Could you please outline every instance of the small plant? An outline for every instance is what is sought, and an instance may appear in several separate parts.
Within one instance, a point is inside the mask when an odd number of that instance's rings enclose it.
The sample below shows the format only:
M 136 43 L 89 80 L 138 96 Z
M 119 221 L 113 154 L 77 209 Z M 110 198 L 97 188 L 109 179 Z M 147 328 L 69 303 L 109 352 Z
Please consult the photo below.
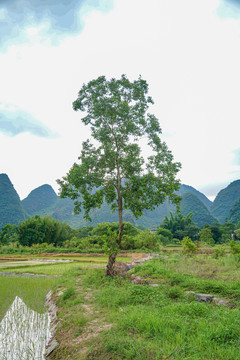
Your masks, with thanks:
M 197 253 L 198 249 L 196 245 L 193 242 L 190 237 L 187 236 L 183 238 L 182 242 L 183 248 L 182 252 L 184 253 L 182 254 L 190 255 L 194 255 L 192 254 Z
M 74 295 L 75 295 L 76 292 L 75 291 L 73 287 L 71 287 L 67 289 L 62 296 L 63 301 L 65 301 Z
M 214 252 L 212 256 L 213 256 L 213 258 L 217 259 L 224 256 L 225 254 L 225 248 L 222 246 L 215 248 Z
M 183 291 L 180 287 L 176 286 L 175 286 L 168 288 L 166 291 L 166 295 L 170 298 L 174 300 L 178 299 L 183 297 Z

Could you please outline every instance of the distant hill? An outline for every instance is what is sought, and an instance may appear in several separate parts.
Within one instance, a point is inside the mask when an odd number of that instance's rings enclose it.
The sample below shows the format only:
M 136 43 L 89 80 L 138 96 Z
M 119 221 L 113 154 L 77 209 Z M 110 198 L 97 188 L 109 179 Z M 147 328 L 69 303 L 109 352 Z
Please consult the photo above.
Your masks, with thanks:
M 197 224 L 200 227 L 204 226 L 202 225 L 218 222 L 211 214 L 210 212 L 204 204 L 194 193 L 187 192 L 183 194 L 182 200 L 180 206 L 180 210 L 182 214 L 186 216 L 190 213 L 193 213 L 193 219 L 192 217 L 193 222 Z
M 220 223 L 222 223 L 225 221 L 229 214 L 229 212 L 234 204 L 239 198 L 240 200 L 240 180 L 236 180 L 229 185 L 218 193 L 215 199 L 211 208 L 211 212 L 213 216 L 217 218 Z
M 0 174 L 0 228 L 8 223 L 13 225 L 14 224 L 18 225 L 18 223 L 26 219 L 28 216 L 24 209 L 22 205 L 19 197 L 10 180 L 6 174 Z
M 191 193 L 197 197 L 206 207 L 208 209 L 210 209 L 212 205 L 212 202 L 202 193 L 197 190 L 191 186 L 183 184 L 182 184 L 178 192 L 180 196 L 182 196 L 187 193 Z
M 82 226 L 91 224 L 94 226 L 102 222 L 113 222 L 118 221 L 118 212 L 112 213 L 108 205 L 105 203 L 99 208 L 93 210 L 89 213 L 93 222 L 84 222 L 83 213 L 74 216 L 74 202 L 69 198 L 59 199 L 50 185 L 44 185 L 32 191 L 22 202 L 26 211 L 32 215 L 37 214 L 41 216 L 50 216 L 56 219 L 67 223 L 74 228 L 78 228 Z M 192 193 L 193 197 L 184 202 L 184 209 L 185 213 L 194 212 L 193 209 L 196 203 L 201 214 L 198 217 L 196 210 L 195 221 L 198 225 L 210 221 L 211 223 L 216 221 L 216 219 L 213 220 L 205 204 L 210 207 L 211 201 L 207 199 L 205 195 L 201 193 L 192 187 L 187 185 L 181 185 L 179 192 L 180 195 L 185 197 L 186 194 Z M 163 220 L 165 216 L 169 216 L 170 212 L 176 211 L 176 207 L 171 202 L 167 200 L 153 211 L 145 210 L 143 215 L 140 219 L 135 219 L 130 210 L 124 210 L 123 215 L 124 221 L 128 221 L 136 225 L 141 225 L 147 228 L 159 226 Z M 192 198 L 193 204 L 191 201 Z
M 50 185 L 45 184 L 35 189 L 23 200 L 22 199 L 22 204 L 26 212 L 31 216 L 40 212 L 43 210 L 52 206 L 58 201 L 58 199 L 57 195 L 53 189 Z
M 16 224 L 30 216 L 37 214 L 41 216 L 50 216 L 67 224 L 76 229 L 88 224 L 96 225 L 102 222 L 113 222 L 118 221 L 118 216 L 117 212 L 112 214 L 109 207 L 105 202 L 99 210 L 99 208 L 92 210 L 90 214 L 92 222 L 85 222 L 83 216 L 83 212 L 74 216 L 74 202 L 70 199 L 59 199 L 57 195 L 51 186 L 46 184 L 35 189 L 21 202 L 18 195 L 6 174 L 0 174 L 0 227 L 8 223 Z M 240 215 L 239 211 L 240 203 L 237 202 L 240 197 L 240 179 L 232 183 L 226 188 L 220 191 L 213 203 L 203 194 L 191 186 L 183 184 L 180 187 L 178 194 L 183 198 L 180 206 L 182 214 L 186 215 L 191 212 L 194 214 L 193 221 L 200 227 L 207 223 L 212 223 L 217 221 L 222 222 L 226 220 L 236 223 L 240 220 Z M 175 212 L 176 208 L 172 203 L 166 201 L 152 211 L 146 210 L 141 218 L 135 219 L 130 210 L 124 210 L 123 216 L 124 221 L 128 221 L 136 225 L 141 225 L 147 228 L 157 227 L 161 224 L 165 216 L 169 216 L 170 212 Z
M 227 215 L 226 221 L 229 222 L 236 224 L 240 221 L 240 199 L 238 199 L 233 205 L 229 212 L 228 217 Z

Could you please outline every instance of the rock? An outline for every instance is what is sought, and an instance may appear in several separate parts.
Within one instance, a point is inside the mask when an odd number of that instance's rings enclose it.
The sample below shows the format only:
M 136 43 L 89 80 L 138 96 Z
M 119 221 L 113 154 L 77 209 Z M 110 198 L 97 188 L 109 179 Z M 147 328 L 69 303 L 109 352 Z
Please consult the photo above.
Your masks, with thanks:
M 142 284 L 142 278 L 138 276 L 136 276 L 133 281 L 133 284 L 138 285 L 138 284 Z
M 47 294 L 45 298 L 45 302 L 50 318 L 50 326 L 51 338 L 47 346 L 45 351 L 45 355 L 46 357 L 52 353 L 59 345 L 59 344 L 55 338 L 56 333 L 58 325 L 57 313 L 57 309 L 58 310 L 54 300 L 53 299 L 53 292 L 51 289 Z
M 229 301 L 225 299 L 217 298 L 219 297 L 215 297 L 212 299 L 212 303 L 213 302 L 217 305 L 227 306 L 229 305 Z
M 48 357 L 59 345 L 59 344 L 56 339 L 53 339 L 49 344 L 46 349 L 45 353 L 45 357 Z
M 149 284 L 149 286 L 156 287 L 160 286 L 158 285 L 160 284 L 156 284 L 152 283 L 154 284 Z
M 213 300 L 214 296 L 209 294 L 195 294 L 195 298 L 197 301 L 210 302 Z
M 137 265 L 143 263 L 144 262 L 143 259 L 138 259 L 140 260 L 135 260 L 135 264 Z
M 185 294 L 188 295 L 195 295 L 195 292 L 193 291 L 185 291 Z
M 136 264 L 132 263 L 133 264 L 128 264 L 126 265 L 126 269 L 127 271 L 131 270 L 135 265 L 136 267 Z

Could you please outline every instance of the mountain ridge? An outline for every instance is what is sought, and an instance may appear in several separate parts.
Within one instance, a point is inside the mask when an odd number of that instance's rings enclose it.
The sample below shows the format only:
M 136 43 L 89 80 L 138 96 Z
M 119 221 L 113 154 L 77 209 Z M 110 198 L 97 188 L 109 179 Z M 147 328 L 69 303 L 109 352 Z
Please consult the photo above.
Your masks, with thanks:
M 50 216 L 68 224 L 73 228 L 79 228 L 86 225 L 96 225 L 102 222 L 113 222 L 118 221 L 117 213 L 112 213 L 108 205 L 105 202 L 100 209 L 93 209 L 90 214 L 93 222 L 85 222 L 82 211 L 79 215 L 74 215 L 74 201 L 68 198 L 64 199 L 59 198 L 51 185 L 47 184 L 42 185 L 31 191 L 26 198 L 21 201 L 9 178 L 6 174 L 0 174 L 0 209 L 5 209 L 4 213 L 9 214 L 7 207 L 7 203 L 6 192 L 3 188 L 4 181 L 8 183 L 8 189 L 11 189 L 15 195 L 10 197 L 15 199 L 15 204 L 14 208 L 18 209 L 15 219 L 12 215 L 7 218 L 0 210 L 0 228 L 7 223 L 17 224 L 28 217 L 35 215 L 44 216 Z M 236 224 L 240 219 L 239 205 L 240 193 L 240 180 L 236 180 L 220 191 L 213 203 L 201 192 L 189 185 L 181 184 L 178 194 L 183 197 L 180 207 L 182 213 L 185 215 L 192 211 L 193 215 L 193 221 L 200 227 L 207 223 L 222 222 L 232 216 Z M 175 212 L 176 208 L 172 203 L 167 200 L 153 211 L 145 210 L 141 218 L 135 219 L 130 210 L 124 210 L 123 216 L 124 221 L 128 221 L 136 225 L 141 225 L 148 228 L 159 226 L 163 220 L 165 216 L 169 216 L 170 212 Z M 8 206 L 13 209 L 11 204 Z

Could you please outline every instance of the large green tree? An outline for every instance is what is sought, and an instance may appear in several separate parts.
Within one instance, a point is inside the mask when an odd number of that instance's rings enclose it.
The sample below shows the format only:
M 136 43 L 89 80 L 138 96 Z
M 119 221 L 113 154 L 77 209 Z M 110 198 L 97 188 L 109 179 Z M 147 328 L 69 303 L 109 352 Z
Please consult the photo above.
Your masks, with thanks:
M 166 229 L 170 230 L 173 235 L 173 237 L 181 240 L 185 237 L 189 237 L 193 239 L 196 238 L 197 234 L 199 230 L 196 224 L 192 222 L 193 213 L 189 213 L 186 217 L 182 213 L 178 212 L 174 214 L 171 211 L 169 217 L 165 216 L 165 217 L 160 227 Z
M 101 206 L 105 200 L 111 207 L 112 211 L 118 210 L 119 229 L 117 237 L 113 241 L 112 252 L 110 245 L 109 258 L 106 270 L 106 275 L 113 276 L 116 256 L 116 248 L 119 248 L 122 239 L 124 226 L 123 219 L 123 209 L 130 209 L 136 218 L 140 217 L 145 209 L 152 210 L 168 198 L 177 205 L 180 199 L 175 193 L 179 187 L 179 183 L 176 179 L 176 175 L 180 168 L 180 164 L 173 161 L 173 157 L 166 144 L 160 140 L 161 130 L 158 120 L 154 115 L 147 113 L 149 105 L 153 103 L 152 97 L 147 96 L 148 84 L 140 77 L 131 83 L 126 76 L 122 75 L 120 79 L 106 80 L 105 76 L 101 76 L 87 84 L 83 85 L 73 106 L 74 111 L 84 111 L 83 123 L 90 126 L 92 141 L 87 140 L 82 143 L 82 150 L 79 158 L 80 162 L 74 164 L 67 175 L 59 181 L 61 197 L 69 197 L 75 200 L 75 212 L 77 213 L 83 209 L 85 219 L 90 220 L 90 210 Z M 141 153 L 140 143 L 143 138 L 148 140 L 148 145 L 151 150 L 151 155 L 145 160 Z

